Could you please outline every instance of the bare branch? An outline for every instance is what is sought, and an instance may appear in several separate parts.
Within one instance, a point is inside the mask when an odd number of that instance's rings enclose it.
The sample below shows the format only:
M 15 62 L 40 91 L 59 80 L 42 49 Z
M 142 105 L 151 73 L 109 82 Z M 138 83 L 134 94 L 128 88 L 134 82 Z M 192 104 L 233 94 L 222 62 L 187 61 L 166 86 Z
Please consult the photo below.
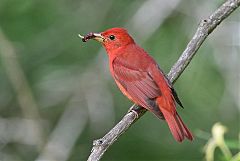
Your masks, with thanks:
M 193 57 L 196 53 L 199 48 L 210 33 L 226 18 L 236 9 L 240 6 L 240 0 L 228 0 L 223 4 L 211 15 L 206 19 L 201 21 L 198 27 L 196 32 L 184 51 L 178 60 L 171 69 L 167 76 L 170 81 L 174 83 L 191 61 Z M 87 161 L 99 161 L 107 149 L 125 132 L 127 131 L 130 126 L 146 112 L 146 110 L 133 104 L 132 108 L 135 110 L 126 114 L 118 124 L 112 129 L 102 138 L 94 141 L 92 150 L 90 155 Z
M 177 79 L 188 65 L 193 57 L 194 56 L 201 45 L 210 33 L 227 17 L 236 9 L 238 8 L 240 4 L 240 0 L 228 0 L 223 4 L 211 15 L 206 19 L 201 21 L 198 28 L 196 32 L 184 51 L 181 56 L 171 69 L 169 73 L 168 72 L 168 77 L 171 82 L 175 82 Z

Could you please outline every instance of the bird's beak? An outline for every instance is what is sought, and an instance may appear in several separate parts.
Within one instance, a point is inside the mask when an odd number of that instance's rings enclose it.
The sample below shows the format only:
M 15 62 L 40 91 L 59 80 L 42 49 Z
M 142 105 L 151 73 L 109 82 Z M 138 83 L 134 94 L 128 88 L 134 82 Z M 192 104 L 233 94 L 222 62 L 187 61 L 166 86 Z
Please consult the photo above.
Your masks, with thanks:
M 100 33 L 93 33 L 94 36 L 93 39 L 101 43 L 103 43 L 105 39 L 104 38 Z

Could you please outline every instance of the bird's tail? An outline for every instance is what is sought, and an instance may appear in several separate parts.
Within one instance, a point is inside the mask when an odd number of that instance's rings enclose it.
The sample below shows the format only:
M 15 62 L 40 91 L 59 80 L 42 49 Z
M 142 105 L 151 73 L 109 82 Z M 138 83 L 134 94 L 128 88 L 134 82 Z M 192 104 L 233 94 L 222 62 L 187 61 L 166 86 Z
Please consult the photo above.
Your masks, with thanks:
M 162 112 L 167 123 L 169 127 L 172 134 L 177 141 L 181 142 L 183 141 L 185 137 L 190 140 L 193 140 L 193 137 L 190 131 L 183 122 L 181 118 L 180 117 L 177 112 L 174 114 L 173 114 L 170 112 L 164 109 L 161 109 L 161 113 Z
M 177 141 L 181 142 L 183 141 L 185 137 L 190 140 L 193 140 L 193 137 L 190 131 L 183 122 L 182 120 L 176 111 L 175 112 L 175 105 L 174 102 L 171 104 L 168 102 L 163 98 L 158 98 L 157 102 L 159 103 L 157 104 L 162 106 L 159 106 L 160 110 L 162 113 L 169 127 L 172 134 Z M 174 106 L 174 107 L 167 107 L 169 106 Z

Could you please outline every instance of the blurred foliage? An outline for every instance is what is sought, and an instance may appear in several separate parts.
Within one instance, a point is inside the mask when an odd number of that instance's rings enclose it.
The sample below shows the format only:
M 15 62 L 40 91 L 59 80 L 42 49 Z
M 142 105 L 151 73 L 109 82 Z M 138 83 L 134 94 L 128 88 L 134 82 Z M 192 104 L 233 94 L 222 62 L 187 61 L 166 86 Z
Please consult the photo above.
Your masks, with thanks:
M 220 149 L 223 156 L 221 156 L 217 159 L 216 160 L 236 161 L 239 161 L 240 159 L 240 152 L 234 155 L 232 153 L 230 150 L 230 148 L 239 150 L 238 142 L 237 140 L 233 141 L 232 142 L 231 144 L 227 143 L 227 142 L 224 138 L 224 134 L 226 133 L 227 129 L 227 128 L 219 123 L 215 123 L 212 129 L 212 138 L 209 139 L 207 144 L 206 144 L 204 149 L 206 156 L 206 161 L 214 161 L 214 153 L 217 148 L 219 148 Z
M 93 41 L 83 44 L 77 36 L 78 33 L 84 34 L 93 31 L 99 32 L 109 28 L 118 26 L 127 28 L 136 41 L 158 61 L 163 70 L 167 73 L 178 58 L 195 31 L 200 19 L 210 15 L 223 1 L 215 1 L 162 0 L 131 0 L 120 1 L 106 0 L 50 0 L 27 0 L 23 1 L 11 0 L 0 0 L 0 29 L 3 34 L 0 38 L 0 83 L 0 160 L 26 161 L 46 159 L 51 160 L 66 160 L 73 161 L 86 160 L 90 152 L 93 140 L 103 136 L 125 114 L 132 103 L 125 98 L 118 89 L 109 75 L 107 57 L 100 45 Z M 148 113 L 143 117 L 108 150 L 102 160 L 129 161 L 161 160 L 168 161 L 200 161 L 204 160 L 203 146 L 211 136 L 208 132 L 215 122 L 221 122 L 229 129 L 228 138 L 237 138 L 239 134 L 239 111 L 240 107 L 239 96 L 239 64 L 240 57 L 239 50 L 239 11 L 237 10 L 212 33 L 209 38 L 202 46 L 189 66 L 177 81 L 175 87 L 178 94 L 184 105 L 185 109 L 177 109 L 183 119 L 196 137 L 193 142 L 186 141 L 180 144 L 173 139 L 166 124 Z M 222 152 L 217 150 L 214 154 L 221 159 Z M 28 110 L 33 111 L 33 115 L 27 117 Z M 19 76 L 19 71 L 24 74 Z M 234 152 L 240 150 L 236 148 Z

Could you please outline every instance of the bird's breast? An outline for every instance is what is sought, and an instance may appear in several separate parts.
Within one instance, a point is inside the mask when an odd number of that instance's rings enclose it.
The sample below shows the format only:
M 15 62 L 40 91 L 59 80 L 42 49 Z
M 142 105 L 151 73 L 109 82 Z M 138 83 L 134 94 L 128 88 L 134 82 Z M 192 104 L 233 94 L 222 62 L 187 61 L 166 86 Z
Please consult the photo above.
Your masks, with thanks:
M 114 79 L 118 87 L 125 96 L 129 99 L 135 103 L 136 103 L 129 93 L 127 91 L 120 82 L 119 82 L 115 79 Z

